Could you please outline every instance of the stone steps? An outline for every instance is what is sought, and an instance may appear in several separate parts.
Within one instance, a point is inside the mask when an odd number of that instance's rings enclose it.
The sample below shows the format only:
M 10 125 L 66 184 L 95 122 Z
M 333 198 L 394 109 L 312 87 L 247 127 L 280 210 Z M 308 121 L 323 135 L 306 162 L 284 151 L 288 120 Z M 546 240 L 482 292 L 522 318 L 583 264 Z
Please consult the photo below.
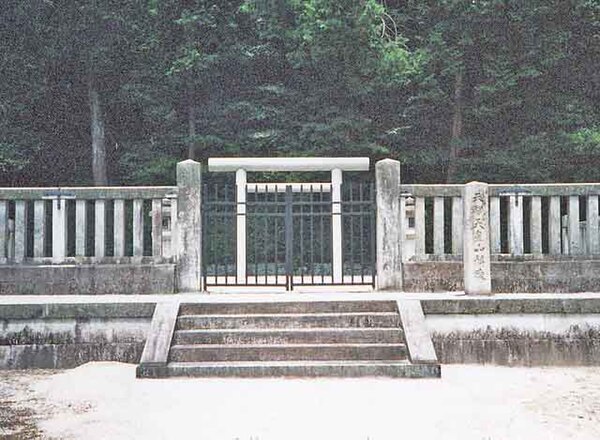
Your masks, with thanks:
M 206 344 L 266 344 L 270 343 L 277 344 L 326 344 L 339 343 L 346 344 L 369 343 L 400 343 L 404 342 L 403 331 L 399 328 L 306 328 L 302 329 L 212 329 L 178 330 L 174 332 L 173 345 Z
M 349 377 L 375 376 L 400 377 L 440 377 L 439 363 L 429 361 L 416 364 L 412 362 L 397 303 L 393 301 L 349 301 L 285 302 L 273 301 L 263 303 L 243 302 L 163 304 L 155 310 L 151 333 L 137 370 L 138 377 L 165 377 L 184 376 L 207 377 Z
M 231 314 L 236 315 L 267 314 L 277 314 L 282 313 L 286 314 L 327 313 L 362 313 L 385 312 L 398 313 L 395 301 L 311 301 L 309 302 L 271 302 L 267 303 L 261 302 L 223 303 L 193 303 L 181 304 L 180 309 L 180 315 L 216 315 Z
M 416 365 L 406 361 L 370 361 L 366 362 L 356 361 L 326 361 L 276 362 L 233 362 L 211 363 L 170 363 L 163 373 L 164 377 L 227 377 L 250 378 L 292 377 L 301 378 L 332 377 L 338 378 L 363 377 L 421 378 L 426 377 L 440 377 L 440 364 L 428 364 Z
M 276 345 L 272 344 L 258 345 L 228 345 L 208 344 L 204 345 L 175 345 L 170 348 L 169 362 L 221 362 L 228 361 L 232 362 L 243 361 L 298 361 L 303 360 L 307 361 L 316 360 L 322 361 L 349 360 L 406 360 L 406 348 L 404 344 L 318 344 Z
M 204 315 L 180 315 L 177 320 L 176 330 L 211 329 L 258 329 L 267 328 L 274 329 L 299 328 L 398 328 L 400 325 L 398 312 L 345 312 L 343 313 L 297 313 L 255 314 L 246 315 L 240 314 Z

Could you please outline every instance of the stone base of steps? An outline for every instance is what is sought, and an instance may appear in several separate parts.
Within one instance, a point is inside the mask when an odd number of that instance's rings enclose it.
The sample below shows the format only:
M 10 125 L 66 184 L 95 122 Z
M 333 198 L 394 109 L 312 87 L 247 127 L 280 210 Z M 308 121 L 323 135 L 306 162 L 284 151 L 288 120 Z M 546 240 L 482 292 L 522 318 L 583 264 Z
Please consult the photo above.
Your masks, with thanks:
M 232 377 L 237 378 L 271 378 L 275 377 L 302 378 L 329 377 L 334 378 L 369 377 L 410 378 L 441 378 L 441 369 L 439 364 L 412 364 L 407 361 L 387 361 L 383 362 L 367 361 L 326 361 L 276 362 L 270 361 L 268 362 L 228 362 L 212 363 L 195 362 L 169 363 L 165 366 L 139 365 L 136 371 L 137 378 L 195 377 L 220 378 Z

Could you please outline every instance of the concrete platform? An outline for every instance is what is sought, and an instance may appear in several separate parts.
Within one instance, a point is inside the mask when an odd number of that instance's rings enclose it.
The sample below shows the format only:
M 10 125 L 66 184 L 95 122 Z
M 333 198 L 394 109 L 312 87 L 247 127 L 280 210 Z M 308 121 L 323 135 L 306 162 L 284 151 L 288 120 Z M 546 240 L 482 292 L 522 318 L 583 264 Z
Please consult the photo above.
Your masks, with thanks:
M 500 294 L 472 297 L 457 293 L 343 292 L 338 290 L 320 293 L 195 293 L 160 295 L 17 295 L 0 297 L 0 368 L 70 368 L 95 359 L 138 363 L 150 330 L 152 318 L 157 304 L 189 307 L 189 312 L 208 311 L 226 315 L 219 320 L 235 319 L 231 314 L 251 312 L 253 307 L 264 307 L 270 314 L 286 308 L 295 313 L 314 307 L 325 313 L 334 311 L 352 313 L 354 303 L 368 300 L 370 313 L 385 312 L 390 303 L 398 301 L 416 301 L 421 304 L 426 334 L 433 342 L 436 354 L 441 363 L 487 363 L 505 365 L 600 365 L 600 293 L 536 294 Z M 348 328 L 323 332 L 316 328 L 304 328 L 291 331 L 284 329 L 237 329 L 174 330 L 178 346 L 203 341 L 221 345 L 224 341 L 247 344 L 262 344 L 265 340 L 288 344 L 397 342 L 397 337 L 384 336 L 386 327 L 354 329 Z M 222 313 L 226 309 L 232 313 Z

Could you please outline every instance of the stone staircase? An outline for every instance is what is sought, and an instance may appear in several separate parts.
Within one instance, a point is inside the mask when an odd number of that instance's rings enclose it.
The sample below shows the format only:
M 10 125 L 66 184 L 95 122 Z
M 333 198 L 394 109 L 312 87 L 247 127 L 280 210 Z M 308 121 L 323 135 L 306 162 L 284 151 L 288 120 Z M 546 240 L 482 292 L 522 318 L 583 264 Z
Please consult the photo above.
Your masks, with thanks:
M 315 302 L 209 303 L 183 303 L 178 307 L 175 320 L 163 319 L 163 325 L 154 321 L 152 326 L 172 335 L 162 335 L 162 347 L 152 353 L 152 330 L 137 373 L 138 377 L 163 377 L 184 376 L 207 377 L 349 377 L 372 376 L 407 377 L 440 377 L 440 368 L 438 362 L 417 364 L 411 362 L 398 308 L 396 301 L 319 301 Z

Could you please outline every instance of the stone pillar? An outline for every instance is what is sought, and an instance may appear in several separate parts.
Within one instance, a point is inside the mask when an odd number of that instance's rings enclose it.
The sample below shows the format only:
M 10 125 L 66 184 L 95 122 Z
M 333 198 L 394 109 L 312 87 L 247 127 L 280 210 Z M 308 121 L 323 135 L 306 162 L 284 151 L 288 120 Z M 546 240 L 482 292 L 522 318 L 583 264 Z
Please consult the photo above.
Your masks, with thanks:
M 400 161 L 385 159 L 376 163 L 376 204 L 377 210 L 376 241 L 377 290 L 401 290 L 403 286 L 402 267 L 402 230 L 402 219 L 400 213 Z
M 464 274 L 464 289 L 466 294 L 491 294 L 490 236 L 489 223 L 489 209 L 488 184 L 479 182 L 471 182 L 463 186 L 463 252 Z
M 332 268 L 333 282 L 339 284 L 343 282 L 342 228 L 341 192 L 341 187 L 343 179 L 341 169 L 334 169 L 331 173 L 331 182 L 332 219 Z
M 177 261 L 177 291 L 201 291 L 201 164 L 192 160 L 186 160 L 177 164 L 177 180 L 178 192 L 177 215 L 177 247 L 176 251 Z

